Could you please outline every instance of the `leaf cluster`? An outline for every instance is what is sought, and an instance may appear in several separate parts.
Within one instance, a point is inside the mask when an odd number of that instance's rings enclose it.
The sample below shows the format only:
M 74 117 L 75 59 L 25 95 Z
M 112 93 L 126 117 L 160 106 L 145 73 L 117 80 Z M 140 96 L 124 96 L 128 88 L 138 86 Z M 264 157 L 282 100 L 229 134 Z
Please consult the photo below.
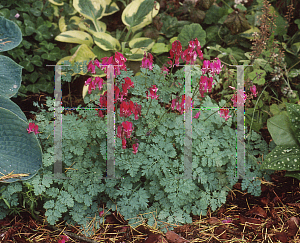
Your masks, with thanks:
M 53 23 L 54 17 L 54 10 L 48 1 L 43 1 L 25 0 L 23 1 L 1 1 L 0 10 L 0 15 L 15 22 L 21 28 L 23 40 L 20 45 L 12 50 L 11 50 L 4 54 L 20 62 L 18 63 L 25 68 L 23 69 L 22 82 L 18 95 L 25 97 L 28 92 L 37 93 L 41 91 L 52 94 L 54 90 L 53 77 L 53 69 L 45 66 L 49 64 L 55 65 L 56 62 L 67 54 L 65 50 L 61 50 L 54 41 L 54 38 L 59 32 L 57 25 Z M 16 14 L 20 14 L 18 18 L 15 17 Z

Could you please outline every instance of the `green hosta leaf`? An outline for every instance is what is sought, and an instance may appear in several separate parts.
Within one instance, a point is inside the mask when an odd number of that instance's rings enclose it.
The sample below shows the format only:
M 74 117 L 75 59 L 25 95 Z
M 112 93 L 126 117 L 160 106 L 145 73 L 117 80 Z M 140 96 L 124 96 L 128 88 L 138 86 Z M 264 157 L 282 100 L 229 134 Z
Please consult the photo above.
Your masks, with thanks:
M 290 147 L 292 146 L 276 146 L 267 156 L 262 167 L 266 169 L 277 170 L 298 171 L 300 170 L 300 147 L 296 146 Z
M 299 180 L 300 180 L 300 171 L 287 171 L 285 175 L 287 177 L 293 177 Z
M 134 48 L 130 50 L 131 53 L 126 55 L 130 56 L 126 59 L 129 61 L 142 61 L 144 53 L 147 50 L 143 48 Z
M 206 43 L 206 33 L 202 28 L 200 24 L 193 23 L 193 24 L 185 26 L 183 28 L 181 32 L 178 37 L 178 40 L 181 42 L 182 46 L 188 46 L 189 42 L 197 38 L 200 43 L 201 46 L 204 46 Z
M 298 146 L 298 144 L 297 140 L 294 135 L 294 133 L 291 127 L 291 122 L 290 124 L 289 119 L 285 112 L 281 112 L 281 113 L 275 116 L 268 119 L 267 122 L 267 126 L 270 133 L 276 145 L 281 145 Z
M 152 48 L 151 51 L 153 53 L 161 53 L 168 52 L 169 50 L 168 46 L 166 44 L 162 43 L 155 43 Z

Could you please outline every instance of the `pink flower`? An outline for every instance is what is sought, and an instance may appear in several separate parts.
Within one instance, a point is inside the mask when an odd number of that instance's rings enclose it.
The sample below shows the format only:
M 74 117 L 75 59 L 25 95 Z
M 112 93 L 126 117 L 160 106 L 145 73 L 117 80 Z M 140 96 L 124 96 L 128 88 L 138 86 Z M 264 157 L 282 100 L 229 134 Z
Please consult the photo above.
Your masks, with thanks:
M 139 145 L 138 143 L 137 143 L 135 144 L 133 144 L 133 153 L 135 154 L 139 151 L 137 150 Z
M 179 113 L 182 114 L 183 114 L 184 110 L 185 99 L 185 95 L 182 95 L 182 100 L 180 104 L 179 102 L 176 98 L 172 100 L 172 104 L 171 106 L 173 111 L 176 105 L 176 109 L 181 112 Z M 191 106 L 193 106 L 194 102 L 192 102 Z
M 95 87 L 98 85 L 99 89 L 100 92 L 101 90 L 102 89 L 104 80 L 100 77 L 95 77 L 94 81 Z
M 222 223 L 231 223 L 232 221 L 232 219 L 228 218 L 224 220 L 222 220 Z
M 213 81 L 213 77 L 208 78 L 207 76 L 201 76 L 200 78 L 200 82 L 199 91 L 201 95 L 201 97 L 204 97 L 204 93 L 207 92 L 211 92 L 212 90 L 212 85 L 214 84 Z
M 151 85 L 153 86 L 149 89 L 150 93 L 150 97 L 153 99 L 156 99 L 157 100 L 159 96 L 156 95 L 158 88 L 157 89 L 156 85 Z M 149 98 L 148 95 L 148 91 L 145 91 L 146 93 L 147 100 Z
M 254 84 L 251 88 L 250 86 L 250 91 L 252 92 L 255 97 L 257 97 L 256 87 Z
M 100 213 L 99 211 L 99 216 L 102 217 L 104 213 L 104 211 L 103 209 Z
M 201 50 L 201 47 L 199 42 L 196 37 L 196 39 L 194 41 L 190 41 L 188 49 L 187 49 L 182 53 L 181 58 L 186 61 L 186 64 L 190 64 L 190 62 L 192 66 L 195 62 L 197 57 L 197 54 L 198 53 L 199 58 L 202 59 L 203 59 L 203 54 Z M 194 50 L 195 46 L 196 47 L 196 51 Z
M 124 78 L 125 84 L 128 86 L 126 87 L 133 88 L 134 88 L 134 84 L 129 77 L 125 77 L 127 78 Z
M 33 123 L 29 123 L 28 130 L 27 128 L 28 133 L 34 132 L 35 135 L 39 133 L 38 130 L 38 125 L 36 125 Z
M 238 98 L 237 93 L 233 95 L 232 99 L 230 100 L 233 102 L 233 106 L 236 107 L 237 105 L 241 106 L 239 105 L 243 105 L 243 102 L 244 104 L 247 98 L 246 93 L 245 95 L 243 90 L 238 90 L 239 96 L 243 98 L 242 103 L 240 103 L 238 102 Z
M 58 240 L 58 243 L 65 243 L 66 241 L 70 241 L 69 240 L 68 236 L 62 235 L 60 235 L 61 240 Z
M 19 18 L 20 16 L 21 15 L 17 13 L 15 16 L 15 18 Z
M 87 70 L 89 71 L 93 74 L 97 73 L 95 71 L 95 64 L 94 66 L 92 59 L 87 66 Z
M 177 40 L 172 43 L 172 47 L 170 51 L 170 57 L 167 57 L 171 59 L 168 63 L 168 64 L 172 65 L 169 67 L 172 67 L 174 57 L 175 59 L 175 65 L 179 65 L 179 59 L 180 57 L 182 52 L 182 48 L 181 43 Z
M 100 70 L 101 68 L 101 64 L 96 58 L 94 61 L 94 65 L 96 65 Z
M 142 66 L 139 67 L 146 68 L 150 68 L 148 69 L 153 70 L 153 57 L 151 53 L 146 54 L 146 53 L 145 51 L 144 56 L 142 62 Z
M 228 118 L 231 117 L 233 117 L 228 115 L 229 113 L 229 109 L 219 109 L 221 110 L 217 112 L 221 115 L 219 116 L 225 118 L 225 120 L 226 122 Z
M 102 110 L 99 109 L 98 114 L 99 117 L 103 118 L 104 116 Z M 96 115 L 97 115 L 97 114 L 96 113 Z
M 123 139 L 122 142 L 122 149 L 126 149 L 126 139 Z
M 221 61 L 217 58 L 215 62 L 210 63 L 211 72 L 214 77 L 215 73 L 219 74 L 223 65 L 221 65 Z
M 200 115 L 200 111 L 192 118 L 198 119 Z
M 132 122 L 126 121 L 121 123 L 123 124 L 122 125 L 125 132 L 127 138 L 130 138 L 132 131 L 133 131 Z
M 165 65 L 165 63 L 161 69 L 163 71 L 161 73 L 165 74 L 163 75 L 166 76 L 166 74 L 168 74 L 169 70 L 168 69 Z M 166 72 L 166 73 L 165 73 L 165 72 Z
M 204 74 L 208 73 L 208 72 L 210 69 L 210 65 L 211 65 L 209 60 L 204 60 L 203 62 L 203 66 L 201 70 L 202 70 L 202 74 L 204 75 Z
M 121 53 L 117 52 L 115 53 L 115 57 L 113 56 L 109 57 L 105 57 L 101 59 L 102 61 L 101 68 L 107 75 L 108 80 L 110 77 L 108 72 L 107 74 L 107 66 L 111 65 L 115 65 L 114 68 L 114 75 L 120 75 L 120 69 L 123 70 L 127 71 L 127 69 L 125 63 L 127 60 Z

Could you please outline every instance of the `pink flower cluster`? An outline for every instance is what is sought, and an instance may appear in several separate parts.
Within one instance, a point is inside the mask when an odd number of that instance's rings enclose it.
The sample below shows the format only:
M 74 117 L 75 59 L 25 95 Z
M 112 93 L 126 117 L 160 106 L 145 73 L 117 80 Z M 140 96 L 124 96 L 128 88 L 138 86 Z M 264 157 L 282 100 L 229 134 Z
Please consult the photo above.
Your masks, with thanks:
M 241 105 L 246 101 L 247 97 L 247 95 L 243 93 L 245 92 L 242 90 L 238 90 L 233 96 L 231 100 L 233 102 L 233 106 L 237 107 L 237 104 Z M 255 85 L 254 85 L 250 87 L 250 90 L 255 97 L 257 96 L 256 87 Z M 238 101 L 238 95 L 243 98 L 243 100 L 241 104 Z M 235 87 L 229 86 L 231 89 L 235 90 Z
M 204 60 L 203 62 L 203 66 L 201 70 L 203 75 L 207 73 L 210 73 L 213 77 L 215 74 L 215 73 L 219 74 L 222 69 L 223 65 L 221 65 L 221 62 L 217 57 L 216 60 L 217 61 L 211 62 L 208 60 Z
M 114 75 L 120 75 L 120 69 L 123 70 L 127 71 L 127 69 L 125 63 L 127 60 L 121 53 L 117 52 L 115 54 L 115 57 L 112 56 L 108 58 L 109 57 L 105 57 L 100 60 L 102 60 L 102 64 L 96 59 L 94 62 L 90 61 L 87 67 L 89 72 L 90 71 L 92 74 L 96 74 L 95 69 L 95 65 L 100 69 L 104 71 L 107 75 L 108 80 L 110 77 L 110 73 L 107 74 L 107 66 L 110 65 L 115 65 L 114 68 Z
M 150 68 L 148 69 L 153 70 L 153 57 L 151 53 L 146 54 L 146 51 L 144 54 L 144 57 L 142 61 L 142 66 L 140 67 L 145 68 Z
M 152 87 L 148 90 L 150 91 L 150 95 L 148 96 L 148 91 L 145 91 L 147 99 L 148 101 L 149 97 L 149 96 L 153 99 L 156 99 L 157 100 L 159 96 L 159 95 L 157 96 L 156 94 L 158 90 L 159 89 L 155 86 L 157 85 L 152 85 Z
M 39 133 L 38 130 L 38 125 L 36 125 L 33 123 L 29 123 L 29 125 L 27 129 L 28 133 L 34 132 L 35 135 Z
M 181 99 L 182 99 L 180 104 L 177 98 L 176 100 L 176 98 L 172 100 L 172 104 L 171 106 L 173 111 L 175 107 L 180 113 L 182 115 L 184 111 L 185 97 L 185 95 L 182 95 Z M 191 105 L 193 106 L 194 102 L 193 101 Z
M 126 149 L 126 142 L 125 135 L 126 137 L 126 138 L 130 138 L 132 132 L 134 127 L 132 127 L 132 122 L 126 121 L 124 122 L 122 122 L 122 126 L 120 125 L 118 126 L 117 131 L 117 137 L 122 139 L 122 148 L 125 149 Z M 133 153 L 136 155 L 139 144 L 137 143 L 135 144 L 133 144 Z
M 181 43 L 177 40 L 172 43 L 172 48 L 170 51 L 170 57 L 168 57 L 172 60 L 169 60 L 168 64 L 169 64 L 171 68 L 174 64 L 173 65 L 173 60 L 175 60 L 175 65 L 179 65 L 179 58 L 181 57 L 182 60 L 186 61 L 186 64 L 191 64 L 192 66 L 195 62 L 198 55 L 200 59 L 203 60 L 203 53 L 202 53 L 200 44 L 197 38 L 193 41 L 190 41 L 188 48 L 183 52 L 182 53 L 182 48 Z M 196 51 L 195 49 L 196 47 Z
M 167 62 L 171 68 L 174 64 L 179 66 L 179 57 L 188 64 L 194 64 L 198 56 L 202 61 L 203 59 L 203 55 L 199 41 L 196 39 L 190 42 L 188 47 L 183 53 L 181 43 L 178 41 L 173 42 L 169 57 L 171 60 Z M 122 93 L 118 86 L 114 85 L 115 95 L 114 103 L 120 100 L 120 117 L 128 117 L 133 113 L 136 121 L 141 114 L 141 105 L 126 100 L 125 96 L 127 96 L 129 88 L 134 88 L 134 84 L 129 77 L 124 78 L 125 83 L 122 83 Z M 215 61 L 211 61 L 207 60 L 203 61 L 202 74 L 202 75 L 199 81 L 199 91 L 202 97 L 204 97 L 204 92 L 212 92 L 213 78 L 214 74 L 219 74 L 223 66 L 220 60 L 216 59 Z M 95 66 L 103 70 L 107 75 L 107 65 L 121 65 L 119 66 L 114 66 L 114 74 L 119 76 L 120 70 L 127 70 L 125 65 L 126 59 L 121 53 L 116 52 L 115 56 L 102 58 L 102 64 L 100 64 L 98 60 L 91 61 L 88 65 L 88 70 L 95 75 Z M 126 121 L 117 127 L 117 137 L 122 139 L 122 148 L 126 149 L 126 139 L 130 138 L 134 128 L 132 122 Z M 91 90 L 95 90 L 97 85 L 99 86 L 99 90 L 101 90 L 103 86 L 103 79 L 95 77 L 97 78 L 89 78 L 84 85 L 89 85 L 89 94 Z M 141 68 L 148 68 L 153 71 L 153 57 L 151 53 L 145 53 L 142 62 Z M 181 104 L 178 99 L 172 99 L 172 110 L 177 109 L 183 115 L 185 100 L 185 95 L 181 96 Z M 154 84 L 152 87 L 145 91 L 147 99 L 158 99 L 159 95 L 157 95 L 158 88 Z M 229 109 L 223 108 L 219 110 L 220 117 L 225 118 L 226 122 L 229 117 Z M 107 90 L 100 98 L 100 107 L 107 107 Z M 139 144 L 135 143 L 133 146 L 133 153 L 136 155 Z M 165 76 L 169 71 L 167 67 L 163 66 L 161 69 Z M 249 89 L 256 97 L 256 87 L 254 86 Z M 232 99 L 236 107 L 236 95 L 234 95 Z M 99 116 L 103 118 L 104 116 L 101 110 L 99 110 Z M 200 111 L 193 117 L 199 119 Z

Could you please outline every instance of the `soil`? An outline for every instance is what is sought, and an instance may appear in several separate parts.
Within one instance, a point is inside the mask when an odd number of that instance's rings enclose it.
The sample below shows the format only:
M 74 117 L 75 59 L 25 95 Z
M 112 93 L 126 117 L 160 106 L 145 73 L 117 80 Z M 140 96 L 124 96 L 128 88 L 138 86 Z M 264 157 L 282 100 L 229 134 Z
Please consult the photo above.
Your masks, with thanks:
M 44 217 L 42 216 L 35 219 L 29 214 L 25 207 L 20 215 L 13 216 L 9 216 L 0 221 L 0 242 L 59 242 L 60 236 L 64 235 L 69 237 L 69 242 L 121 242 L 149 243 L 162 242 L 170 243 L 177 242 L 293 242 L 300 242 L 299 232 L 298 232 L 300 204 L 299 180 L 288 177 L 284 177 L 285 171 L 273 173 L 271 182 L 262 181 L 261 190 L 262 192 L 260 197 L 255 197 L 245 192 L 241 191 L 241 184 L 237 183 L 227 197 L 226 203 L 214 212 L 208 211 L 207 215 L 201 217 L 191 214 L 194 223 L 175 227 L 171 230 L 164 234 L 159 229 L 151 228 L 147 225 L 145 221 L 135 228 L 130 227 L 118 212 L 112 212 L 112 214 L 105 217 L 105 223 L 100 226 L 91 237 L 86 237 L 78 226 L 65 225 L 62 222 L 54 227 L 47 225 Z M 95 220 L 91 220 L 90 226 L 91 230 L 96 223 Z M 164 225 L 168 230 L 168 223 Z

